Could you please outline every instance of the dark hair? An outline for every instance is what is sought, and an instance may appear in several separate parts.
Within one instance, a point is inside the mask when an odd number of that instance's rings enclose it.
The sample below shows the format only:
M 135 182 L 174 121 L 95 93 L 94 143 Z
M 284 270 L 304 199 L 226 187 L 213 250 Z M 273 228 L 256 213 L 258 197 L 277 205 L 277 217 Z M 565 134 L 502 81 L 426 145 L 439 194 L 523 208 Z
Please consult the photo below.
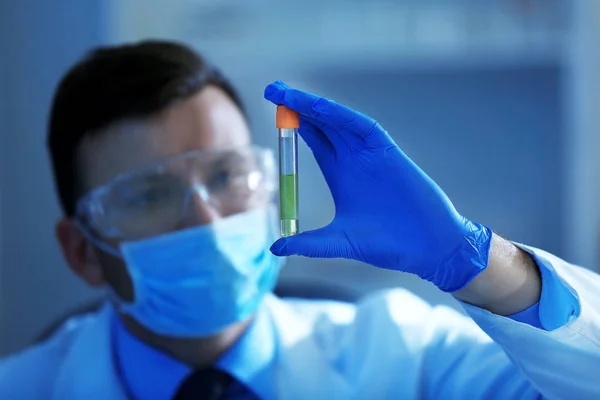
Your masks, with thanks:
M 204 60 L 202 56 L 184 45 L 165 41 L 145 41 L 133 44 L 97 48 L 72 67 L 61 80 L 54 95 L 48 125 L 48 144 L 59 200 L 65 215 L 72 216 L 75 212 L 76 201 L 81 194 L 76 160 L 80 142 L 84 137 L 94 135 L 111 124 L 124 119 L 150 116 L 164 109 L 174 102 L 191 96 L 210 84 L 220 87 L 244 113 L 243 106 L 233 87 L 219 71 Z

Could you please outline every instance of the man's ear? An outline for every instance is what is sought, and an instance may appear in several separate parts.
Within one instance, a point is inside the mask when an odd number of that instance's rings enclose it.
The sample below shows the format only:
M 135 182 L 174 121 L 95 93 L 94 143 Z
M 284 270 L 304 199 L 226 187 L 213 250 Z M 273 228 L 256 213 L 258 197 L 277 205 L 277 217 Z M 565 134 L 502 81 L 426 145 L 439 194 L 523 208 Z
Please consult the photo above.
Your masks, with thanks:
M 75 222 L 69 218 L 62 218 L 56 225 L 55 232 L 65 258 L 71 270 L 91 287 L 98 287 L 104 285 L 105 281 L 104 275 L 99 261 L 94 249 L 93 244 L 89 242 Z

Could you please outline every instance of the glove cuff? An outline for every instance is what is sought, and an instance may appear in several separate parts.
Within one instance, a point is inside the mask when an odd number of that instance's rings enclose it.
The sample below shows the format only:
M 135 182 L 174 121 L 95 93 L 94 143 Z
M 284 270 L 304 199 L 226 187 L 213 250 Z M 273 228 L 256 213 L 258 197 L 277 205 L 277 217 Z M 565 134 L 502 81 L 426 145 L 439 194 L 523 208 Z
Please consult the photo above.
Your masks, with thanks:
M 434 277 L 432 281 L 439 289 L 445 292 L 455 292 L 465 287 L 479 274 L 487 267 L 489 258 L 492 236 L 492 230 L 486 226 L 467 220 L 465 223 L 466 232 L 459 248 L 454 251 L 449 257 L 443 261 L 438 269 L 438 273 Z

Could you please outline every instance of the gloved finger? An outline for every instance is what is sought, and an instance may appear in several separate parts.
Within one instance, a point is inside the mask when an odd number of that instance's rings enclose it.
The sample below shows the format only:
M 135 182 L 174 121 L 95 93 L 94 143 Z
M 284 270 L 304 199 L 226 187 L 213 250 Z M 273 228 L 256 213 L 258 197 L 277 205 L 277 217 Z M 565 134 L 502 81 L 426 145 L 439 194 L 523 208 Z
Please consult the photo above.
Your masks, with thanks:
M 283 256 L 298 255 L 313 258 L 352 258 L 345 237 L 341 234 L 336 232 L 328 226 L 314 230 L 303 232 L 297 235 L 279 239 L 272 245 L 270 249 L 273 254 L 277 256 Z
M 330 152 L 333 148 L 332 144 L 325 133 L 309 119 L 307 117 L 300 115 L 300 123 L 299 134 L 316 156 L 320 154 Z
M 366 115 L 334 101 L 324 98 L 320 98 L 317 102 L 313 104 L 313 108 L 319 112 L 316 118 L 325 123 L 338 129 L 342 129 L 355 134 L 361 138 L 366 138 L 372 135 L 376 130 L 378 126 L 378 122 Z
M 281 81 L 276 81 L 270 84 L 265 88 L 264 97 L 270 101 L 277 105 L 284 105 L 297 112 L 306 116 L 313 117 L 317 117 L 318 111 L 312 109 L 313 104 L 321 98 L 312 94 L 288 87 L 288 85 Z
M 286 84 L 280 81 L 276 81 L 265 88 L 264 98 L 278 105 L 284 105 L 300 113 L 318 120 L 334 128 L 340 129 L 343 128 L 362 137 L 366 137 L 371 134 L 377 125 L 376 121 L 369 117 L 348 107 L 342 105 L 322 97 L 303 91 L 291 88 Z
M 343 135 L 336 129 L 334 129 L 322 122 L 317 119 L 305 116 L 301 116 L 301 121 L 303 120 L 312 125 L 317 129 L 323 133 L 332 148 L 335 148 L 342 144 L 348 144 L 349 142 L 348 138 Z

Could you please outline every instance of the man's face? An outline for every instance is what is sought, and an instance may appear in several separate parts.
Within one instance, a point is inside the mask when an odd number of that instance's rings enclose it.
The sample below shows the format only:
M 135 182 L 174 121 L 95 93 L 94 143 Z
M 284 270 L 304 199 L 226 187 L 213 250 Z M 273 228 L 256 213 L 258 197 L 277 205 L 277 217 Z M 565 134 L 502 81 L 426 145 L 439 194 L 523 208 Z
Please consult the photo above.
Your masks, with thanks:
M 87 139 L 82 143 L 79 154 L 79 169 L 85 191 L 104 185 L 114 178 L 172 156 L 200 149 L 223 150 L 249 145 L 251 141 L 249 128 L 242 113 L 231 99 L 220 89 L 210 85 L 197 94 L 183 101 L 177 103 L 160 113 L 148 119 L 119 122 L 97 135 Z M 59 227 L 59 238 L 72 268 L 89 283 L 97 284 L 109 282 L 122 298 L 129 301 L 133 300 L 133 291 L 131 281 L 122 260 L 97 249 L 93 244 L 84 239 L 86 250 L 76 250 L 64 247 L 74 246 L 73 241 L 63 240 Z M 218 210 L 195 196 L 191 206 L 195 224 L 204 224 L 212 222 L 227 215 L 227 210 Z M 70 254 L 79 251 L 79 258 Z M 92 276 L 92 283 L 86 276 Z

